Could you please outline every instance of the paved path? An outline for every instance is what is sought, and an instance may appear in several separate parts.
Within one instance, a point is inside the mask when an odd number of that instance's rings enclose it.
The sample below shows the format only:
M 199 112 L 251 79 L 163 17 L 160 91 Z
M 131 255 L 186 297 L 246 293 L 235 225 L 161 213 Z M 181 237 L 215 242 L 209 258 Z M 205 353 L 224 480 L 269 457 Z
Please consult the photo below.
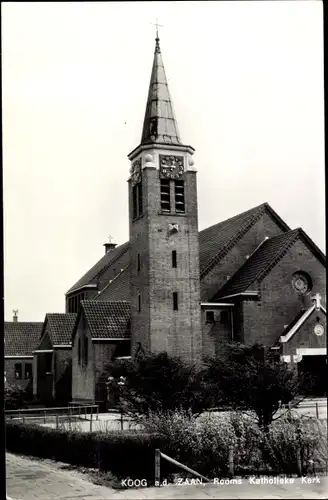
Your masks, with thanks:
M 43 461 L 6 453 L 6 470 L 8 499 L 17 500 L 66 500 L 143 499 L 254 499 L 328 499 L 328 477 L 319 477 L 311 479 L 312 484 L 305 483 L 309 478 L 296 478 L 294 484 L 282 485 L 252 484 L 249 479 L 244 479 L 242 484 L 217 485 L 213 484 L 201 485 L 166 486 L 158 488 L 132 488 L 125 490 L 117 490 L 107 487 L 95 485 L 84 476 L 74 471 L 61 470 L 59 465 L 49 460 Z

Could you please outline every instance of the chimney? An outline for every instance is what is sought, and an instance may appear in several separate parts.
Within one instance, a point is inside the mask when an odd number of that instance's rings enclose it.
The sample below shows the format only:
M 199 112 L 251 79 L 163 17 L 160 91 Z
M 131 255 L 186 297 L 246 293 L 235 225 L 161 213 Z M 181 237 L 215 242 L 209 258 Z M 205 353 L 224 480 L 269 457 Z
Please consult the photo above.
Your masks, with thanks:
M 109 236 L 109 241 L 107 242 L 103 245 L 105 248 L 105 254 L 106 254 L 113 250 L 113 249 L 118 245 L 112 242 L 112 238 L 113 237 Z
M 13 316 L 13 322 L 18 322 L 18 310 L 13 310 L 14 315 Z

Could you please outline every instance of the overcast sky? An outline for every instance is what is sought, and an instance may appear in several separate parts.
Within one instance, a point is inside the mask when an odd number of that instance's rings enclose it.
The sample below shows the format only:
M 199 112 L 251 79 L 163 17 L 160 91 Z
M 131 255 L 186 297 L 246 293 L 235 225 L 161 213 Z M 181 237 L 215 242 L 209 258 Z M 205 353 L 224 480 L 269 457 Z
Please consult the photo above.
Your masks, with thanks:
M 199 229 L 204 228 L 267 201 L 292 228 L 302 227 L 321 249 L 325 251 L 323 29 L 323 7 L 320 1 L 242 2 L 7 3 L 2 3 L 2 70 L 5 257 L 5 311 L 7 321 L 12 319 L 12 309 L 19 308 L 19 321 L 43 321 L 46 312 L 64 312 L 64 294 L 104 253 L 103 245 L 110 233 L 118 245 L 128 240 L 127 182 L 129 169 L 128 153 L 139 144 L 153 57 L 156 17 L 164 27 L 160 29 L 161 48 L 182 141 L 194 147 L 198 178 Z

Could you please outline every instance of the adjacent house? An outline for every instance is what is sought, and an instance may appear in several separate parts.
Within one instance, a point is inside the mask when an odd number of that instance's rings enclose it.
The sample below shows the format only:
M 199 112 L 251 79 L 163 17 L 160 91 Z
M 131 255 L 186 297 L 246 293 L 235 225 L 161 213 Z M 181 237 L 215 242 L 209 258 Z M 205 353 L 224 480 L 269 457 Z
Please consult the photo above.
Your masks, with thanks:
M 27 390 L 32 394 L 33 388 L 33 353 L 40 341 L 43 324 L 42 322 L 19 322 L 16 315 L 13 322 L 4 322 L 4 329 L 5 379 L 7 384 L 16 384 Z
M 102 409 L 106 400 L 106 367 L 114 358 L 130 355 L 130 304 L 125 301 L 108 302 L 104 301 L 81 301 L 73 335 L 72 348 L 72 400 L 76 403 L 85 404 L 98 403 Z
M 68 405 L 71 399 L 72 389 L 72 336 L 76 318 L 76 314 L 47 313 L 43 324 L 40 341 L 33 352 L 34 375 L 33 384 L 33 393 L 35 398 L 46 404 Z

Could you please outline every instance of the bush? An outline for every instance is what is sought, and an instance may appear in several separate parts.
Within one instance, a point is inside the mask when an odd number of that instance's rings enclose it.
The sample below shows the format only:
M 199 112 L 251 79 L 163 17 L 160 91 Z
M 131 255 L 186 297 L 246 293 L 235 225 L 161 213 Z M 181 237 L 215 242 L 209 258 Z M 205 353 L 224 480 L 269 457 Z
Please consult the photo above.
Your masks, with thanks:
M 142 417 L 140 421 L 144 428 L 143 432 L 130 431 L 85 433 L 46 428 L 33 424 L 26 425 L 9 421 L 6 425 L 6 447 L 8 451 L 52 459 L 76 465 L 108 471 L 118 478 L 146 479 L 150 485 L 154 480 L 154 467 L 155 449 L 159 449 L 164 453 L 207 477 L 227 477 L 229 473 L 229 447 L 234 446 L 234 471 L 236 475 L 259 474 L 298 474 L 298 458 L 301 458 L 303 474 L 314 472 L 321 472 L 327 465 L 327 423 L 308 418 L 283 417 L 270 425 L 266 433 L 257 426 L 255 420 L 240 413 L 204 414 L 198 417 L 187 411 L 172 411 L 163 413 L 150 413 L 148 417 Z M 184 475 L 183 471 L 161 459 L 161 479 L 170 479 L 173 472 L 178 472 L 180 477 Z
M 25 389 L 19 385 L 13 384 L 6 384 L 4 393 L 5 405 L 5 410 L 13 410 L 20 409 L 26 407 L 31 400 L 31 394 Z
M 277 472 L 283 471 L 287 474 L 296 474 L 300 473 L 299 466 L 302 470 L 302 474 L 306 474 L 312 472 L 315 467 L 318 469 L 326 468 L 327 462 L 327 426 L 316 419 L 293 416 L 288 414 L 271 424 L 266 434 L 262 444 L 262 450 L 264 459 L 271 468 Z
M 198 418 L 190 412 L 184 411 L 172 411 L 163 413 L 150 413 L 148 417 L 144 417 L 141 421 L 145 428 L 149 432 L 155 432 L 165 436 L 167 453 L 173 458 L 197 471 L 205 476 L 212 477 L 226 477 L 228 474 L 229 452 L 229 446 L 237 442 L 233 427 L 229 419 L 226 415 L 216 415 L 212 414 L 204 415 Z
M 187 410 L 191 409 L 193 413 L 201 413 L 204 409 L 209 407 L 211 402 L 209 396 L 207 387 L 203 380 L 204 374 L 203 369 L 176 357 L 170 356 L 165 352 L 155 354 L 147 354 L 128 360 L 116 360 L 109 364 L 102 375 L 106 378 L 109 391 L 113 400 L 117 402 L 119 408 L 133 415 L 140 415 L 158 411 L 173 411 L 181 408 Z

